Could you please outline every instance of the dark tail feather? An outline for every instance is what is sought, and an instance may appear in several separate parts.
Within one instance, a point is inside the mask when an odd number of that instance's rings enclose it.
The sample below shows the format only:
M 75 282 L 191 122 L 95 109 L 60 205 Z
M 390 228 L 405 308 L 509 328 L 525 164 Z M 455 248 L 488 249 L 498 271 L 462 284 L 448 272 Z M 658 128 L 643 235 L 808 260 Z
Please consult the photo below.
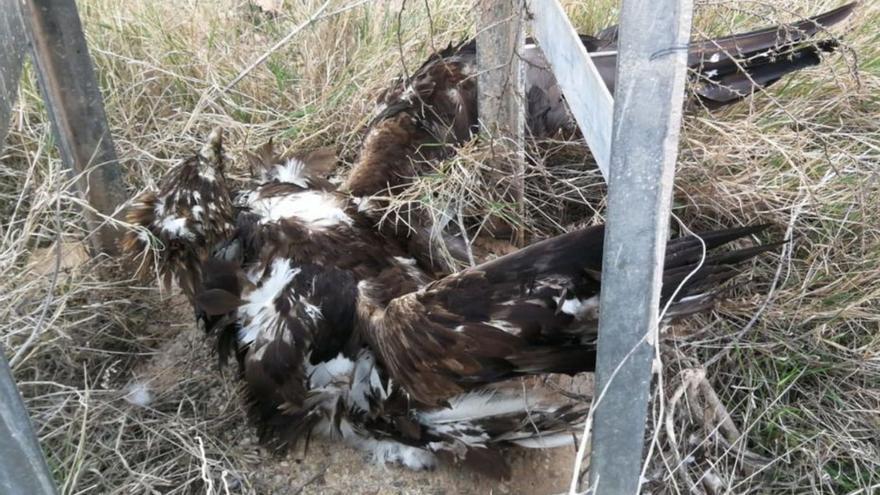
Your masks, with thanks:
M 665 271 L 684 265 L 694 263 L 702 257 L 703 243 L 707 251 L 729 243 L 735 240 L 759 233 L 767 229 L 770 224 L 759 224 L 742 227 L 710 231 L 698 232 L 693 235 L 685 236 L 671 240 L 667 243 L 664 267 Z
M 560 235 L 531 245 L 512 253 L 482 264 L 472 269 L 483 272 L 491 282 L 496 283 L 526 280 L 543 275 L 555 273 L 571 273 L 584 269 L 596 272 L 601 272 L 604 243 L 604 226 L 600 225 Z M 700 240 L 693 235 L 671 240 L 667 246 L 665 270 L 692 264 L 700 259 L 702 251 Z M 769 225 L 754 225 L 750 226 L 701 233 L 697 234 L 705 243 L 708 250 L 721 246 L 730 242 L 765 230 Z
M 730 61 L 730 57 L 747 58 L 762 52 L 785 52 L 787 48 L 843 21 L 853 12 L 859 2 L 853 2 L 838 8 L 793 24 L 770 27 L 750 32 L 696 42 L 691 44 L 688 62 L 690 66 L 699 66 L 703 71 L 721 68 Z
M 582 229 L 557 236 L 531 245 L 517 251 L 480 265 L 470 270 L 482 271 L 492 283 L 508 282 L 533 278 L 542 275 L 557 273 L 572 273 L 586 268 L 595 271 L 601 270 L 604 235 L 604 225 L 599 225 Z
M 706 107 L 715 108 L 734 102 L 749 95 L 757 89 L 766 88 L 788 74 L 820 63 L 821 52 L 833 52 L 838 45 L 833 39 L 811 44 L 804 42 L 819 32 L 843 21 L 853 12 L 858 2 L 854 2 L 791 25 L 776 26 L 746 33 L 692 43 L 689 53 L 689 66 L 698 72 L 698 84 L 696 92 Z
M 786 75 L 809 67 L 819 65 L 821 61 L 820 52 L 833 52 L 838 44 L 832 40 L 827 40 L 819 43 L 798 48 L 772 59 L 763 57 L 759 60 L 744 61 L 738 66 L 732 60 L 727 70 L 700 71 L 701 80 L 695 91 L 706 108 L 714 109 L 747 97 L 756 90 L 768 87 Z
M 692 287 L 699 283 L 704 279 L 712 275 L 723 273 L 729 270 L 735 265 L 780 246 L 784 242 L 776 242 L 713 255 L 707 257 L 697 272 L 688 279 L 688 285 Z M 671 269 L 663 270 L 664 293 L 667 289 L 671 291 L 699 266 L 699 260 L 689 265 L 684 265 Z
M 673 268 L 664 270 L 661 294 L 661 306 L 665 306 L 671 296 L 675 295 L 674 303 L 670 307 L 667 317 L 688 315 L 707 309 L 712 305 L 720 285 L 737 275 L 739 271 L 734 266 L 778 247 L 787 241 L 783 241 L 756 246 L 708 256 L 698 270 L 699 259 L 689 264 L 683 264 Z
M 736 265 L 780 246 L 782 241 L 719 253 L 712 251 L 731 242 L 766 230 L 770 226 L 762 224 L 700 233 L 671 240 L 667 244 L 660 304 L 665 305 L 680 285 L 684 284 L 675 295 L 673 312 L 683 313 L 685 308 L 691 308 L 693 312 L 706 308 L 715 296 L 719 286 L 737 274 Z M 568 233 L 537 243 L 469 270 L 481 272 L 496 289 L 503 284 L 522 283 L 551 274 L 569 274 L 584 270 L 592 274 L 598 284 L 602 266 L 604 242 L 604 227 L 598 226 Z M 555 354 L 546 350 L 536 350 L 536 354 L 523 353 L 507 361 L 514 363 L 514 372 L 522 373 L 539 372 L 558 372 L 563 373 L 583 371 L 584 353 L 574 349 L 570 354 Z M 522 305 L 518 308 L 499 311 L 496 316 L 509 320 L 524 321 L 541 328 L 557 326 L 531 306 Z

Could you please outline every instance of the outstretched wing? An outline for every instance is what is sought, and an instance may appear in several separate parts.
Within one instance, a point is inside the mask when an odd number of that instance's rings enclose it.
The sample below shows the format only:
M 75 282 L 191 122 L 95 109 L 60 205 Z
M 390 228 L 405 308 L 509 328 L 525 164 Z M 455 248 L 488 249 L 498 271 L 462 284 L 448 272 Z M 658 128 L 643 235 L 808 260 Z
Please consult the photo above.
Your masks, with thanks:
M 453 396 L 479 386 L 526 374 L 555 373 L 574 373 L 593 370 L 595 365 L 595 336 L 604 230 L 601 226 L 577 231 L 544 241 L 498 259 L 444 278 L 419 291 L 394 299 L 385 307 L 373 303 L 369 284 L 359 286 L 358 316 L 367 324 L 366 337 L 374 347 L 392 380 L 404 387 L 416 401 L 431 405 L 440 405 Z M 673 290 L 693 272 L 676 295 L 673 313 L 685 314 L 705 309 L 716 295 L 720 284 L 737 273 L 733 266 L 777 245 L 771 244 L 710 255 L 703 260 L 703 243 L 708 250 L 764 229 L 765 225 L 705 233 L 702 242 L 694 237 L 685 237 L 669 242 L 664 275 L 663 303 L 673 295 Z

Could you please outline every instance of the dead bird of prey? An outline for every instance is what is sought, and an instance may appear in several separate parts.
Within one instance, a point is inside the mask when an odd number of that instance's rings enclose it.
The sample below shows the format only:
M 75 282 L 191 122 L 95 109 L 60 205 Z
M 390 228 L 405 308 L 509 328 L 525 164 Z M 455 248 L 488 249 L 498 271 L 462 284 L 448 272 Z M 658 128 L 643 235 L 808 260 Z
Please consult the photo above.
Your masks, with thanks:
M 280 158 L 265 150 L 255 161 L 260 183 L 237 194 L 235 226 L 225 241 L 210 248 L 214 255 L 203 262 L 194 304 L 217 341 L 219 354 L 236 356 L 251 416 L 265 444 L 282 449 L 304 444 L 314 434 L 340 440 L 364 451 L 374 460 L 423 470 L 444 462 L 458 463 L 493 476 L 506 476 L 509 470 L 499 447 L 545 448 L 571 444 L 588 408 L 586 403 L 548 392 L 522 391 L 518 377 L 593 371 L 596 357 L 595 338 L 604 228 L 591 227 L 548 239 L 511 254 L 439 279 L 406 252 L 396 239 L 381 236 L 347 195 L 341 194 L 310 171 L 323 170 L 321 154 Z M 775 243 L 723 251 L 724 244 L 761 232 L 763 225 L 702 233 L 708 254 L 701 264 L 703 244 L 695 237 L 683 237 L 669 242 L 665 264 L 663 303 L 674 297 L 669 315 L 678 317 L 707 309 L 742 263 L 774 247 Z M 159 266 L 173 273 L 184 265 Z

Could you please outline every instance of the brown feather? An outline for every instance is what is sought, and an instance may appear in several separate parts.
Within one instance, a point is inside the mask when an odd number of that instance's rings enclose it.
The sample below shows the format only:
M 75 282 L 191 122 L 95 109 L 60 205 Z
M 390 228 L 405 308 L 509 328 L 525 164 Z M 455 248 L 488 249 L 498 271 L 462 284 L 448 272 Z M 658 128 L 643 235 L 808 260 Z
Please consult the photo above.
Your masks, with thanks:
M 461 393 L 519 375 L 592 371 L 595 366 L 596 350 L 589 332 L 595 331 L 602 260 L 604 245 L 604 227 L 597 226 L 555 237 L 486 263 L 443 278 L 415 292 L 394 299 L 384 305 L 373 297 L 379 290 L 368 285 L 360 288 L 358 314 L 366 326 L 365 334 L 393 381 L 401 385 L 418 402 L 438 407 Z M 715 297 L 719 285 L 737 273 L 732 267 L 778 245 L 774 243 L 717 254 L 710 253 L 698 271 L 699 255 L 691 249 L 699 241 L 689 236 L 668 243 L 670 264 L 664 272 L 663 305 L 673 294 L 673 290 L 689 273 L 694 272 L 676 296 L 670 314 L 677 315 L 706 308 L 706 303 Z M 760 225 L 706 233 L 706 244 L 709 249 L 764 230 L 767 226 Z

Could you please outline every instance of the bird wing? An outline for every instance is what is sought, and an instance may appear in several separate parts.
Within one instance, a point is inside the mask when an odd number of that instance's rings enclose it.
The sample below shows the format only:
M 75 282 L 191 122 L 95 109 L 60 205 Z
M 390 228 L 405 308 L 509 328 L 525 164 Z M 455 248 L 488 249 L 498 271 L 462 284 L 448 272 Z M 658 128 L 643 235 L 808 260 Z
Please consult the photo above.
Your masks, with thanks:
M 455 46 L 451 45 L 441 52 L 434 54 L 407 79 L 397 81 L 394 86 L 380 96 L 377 109 L 365 139 L 363 150 L 342 188 L 356 196 L 369 196 L 388 188 L 404 184 L 420 172 L 413 166 L 411 158 L 426 160 L 442 156 L 449 151 L 437 144 L 461 142 L 469 139 L 477 120 L 477 104 L 475 62 L 475 42 L 469 41 Z
M 859 2 L 853 2 L 832 10 L 789 25 L 773 26 L 749 32 L 691 42 L 688 52 L 688 65 L 697 74 L 695 92 L 706 107 L 715 108 L 743 99 L 757 89 L 767 87 L 786 75 L 820 63 L 821 52 L 833 52 L 837 46 L 836 42 L 827 40 L 816 43 L 806 43 L 808 39 L 846 19 L 854 10 Z M 523 59 L 526 63 L 526 91 L 530 111 L 527 116 L 530 129 L 535 136 L 551 135 L 559 129 L 572 125 L 564 99 L 542 51 L 536 46 L 527 46 L 523 53 Z M 596 38 L 582 36 L 582 41 L 599 73 L 611 93 L 615 91 L 617 58 L 617 26 L 612 26 L 600 32 Z
M 480 386 L 525 374 L 570 373 L 594 370 L 595 348 L 593 342 L 597 313 L 604 230 L 599 226 L 573 232 L 540 242 L 516 252 L 439 280 L 418 291 L 394 299 L 384 306 L 374 303 L 371 284 L 359 285 L 358 316 L 366 327 L 365 338 L 370 342 L 392 380 L 407 390 L 415 401 L 437 406 L 456 395 Z M 703 248 L 710 250 L 734 240 L 764 230 L 764 225 L 703 233 L 702 240 L 690 235 L 668 243 L 661 303 L 669 300 L 677 286 L 683 285 L 675 295 L 674 314 L 686 314 L 704 309 L 717 293 L 719 285 L 737 273 L 733 266 L 779 244 L 768 244 L 704 256 Z

